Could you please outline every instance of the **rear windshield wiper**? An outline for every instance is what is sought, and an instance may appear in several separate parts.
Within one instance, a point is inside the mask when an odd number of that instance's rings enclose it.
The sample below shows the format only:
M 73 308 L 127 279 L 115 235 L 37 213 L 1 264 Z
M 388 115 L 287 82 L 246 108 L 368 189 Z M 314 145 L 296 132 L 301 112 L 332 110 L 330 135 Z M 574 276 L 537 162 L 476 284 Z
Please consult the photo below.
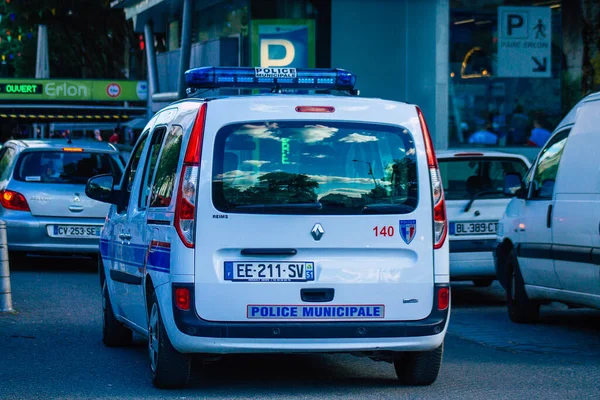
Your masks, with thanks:
M 470 209 L 474 201 L 479 197 L 486 195 L 499 194 L 503 194 L 503 192 L 499 191 L 481 191 L 476 193 L 471 197 L 464 210 L 464 212 L 468 212 Z
M 286 210 L 294 209 L 299 210 L 309 210 L 322 209 L 322 204 L 319 202 L 312 202 L 308 203 L 293 203 L 271 204 L 262 204 L 242 205 L 238 205 L 234 206 L 235 209 L 260 210 L 279 210 L 277 209 Z
M 363 207 L 361 214 L 405 214 L 414 211 L 415 207 L 403 204 L 371 204 Z

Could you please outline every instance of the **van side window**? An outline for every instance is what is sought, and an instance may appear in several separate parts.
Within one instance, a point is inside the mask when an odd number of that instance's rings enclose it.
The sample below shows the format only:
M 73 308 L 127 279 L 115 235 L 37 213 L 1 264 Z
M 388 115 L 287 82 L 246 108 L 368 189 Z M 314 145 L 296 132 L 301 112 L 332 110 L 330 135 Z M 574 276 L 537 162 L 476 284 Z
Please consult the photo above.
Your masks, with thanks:
M 535 171 L 532 182 L 532 186 L 530 195 L 530 199 L 551 200 L 553 196 L 554 185 L 558 170 L 559 164 L 570 129 L 567 129 L 554 136 L 541 152 L 537 162 Z
M 526 193 L 528 193 L 528 190 L 531 184 L 533 176 L 533 172 L 535 168 L 535 164 L 531 166 L 523 178 L 523 184 L 526 189 Z
M 122 206 L 123 208 L 118 209 L 117 212 L 120 213 L 126 209 L 129 202 L 129 199 L 135 176 L 138 166 L 146 141 L 148 137 L 148 132 L 142 133 L 142 138 L 138 142 L 136 146 L 133 151 L 122 180 L 121 186 L 121 190 L 125 193 L 124 196 Z
M 152 135 L 150 146 L 148 153 L 149 155 L 146 161 L 143 178 L 140 188 L 140 192 L 138 208 L 141 209 L 145 209 L 147 205 L 150 192 L 152 179 L 159 154 L 166 131 L 166 127 L 162 126 L 155 129 Z
M 10 147 L 4 147 L 0 153 L 0 181 L 4 180 L 8 178 L 10 172 L 10 168 L 13 161 L 16 153 L 14 149 Z
M 177 125 L 173 125 L 166 137 L 164 143 L 160 156 L 151 195 L 150 207 L 166 207 L 170 205 L 175 183 L 176 175 L 183 135 L 183 128 Z

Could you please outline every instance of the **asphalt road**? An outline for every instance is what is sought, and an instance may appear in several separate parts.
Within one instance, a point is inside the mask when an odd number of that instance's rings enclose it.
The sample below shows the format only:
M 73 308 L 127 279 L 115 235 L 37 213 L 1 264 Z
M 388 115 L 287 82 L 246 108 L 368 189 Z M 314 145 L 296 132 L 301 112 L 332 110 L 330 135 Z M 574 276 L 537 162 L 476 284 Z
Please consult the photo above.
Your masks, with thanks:
M 101 301 L 98 281 L 94 270 L 87 265 L 54 260 L 40 260 L 12 272 L 13 301 L 18 313 L 14 315 L 0 315 L 0 399 L 194 399 L 199 398 L 322 399 L 345 398 L 375 399 L 581 399 L 600 399 L 600 311 L 552 306 L 543 309 L 541 323 L 527 326 L 512 324 L 507 318 L 502 299 L 503 293 L 497 284 L 487 289 L 476 289 L 466 284 L 453 285 L 453 308 L 442 369 L 437 382 L 429 387 L 405 387 L 398 384 L 391 365 L 349 355 L 253 356 L 229 357 L 204 368 L 196 368 L 187 390 L 163 391 L 153 388 L 150 382 L 145 342 L 141 337 L 130 348 L 108 349 L 101 342 Z

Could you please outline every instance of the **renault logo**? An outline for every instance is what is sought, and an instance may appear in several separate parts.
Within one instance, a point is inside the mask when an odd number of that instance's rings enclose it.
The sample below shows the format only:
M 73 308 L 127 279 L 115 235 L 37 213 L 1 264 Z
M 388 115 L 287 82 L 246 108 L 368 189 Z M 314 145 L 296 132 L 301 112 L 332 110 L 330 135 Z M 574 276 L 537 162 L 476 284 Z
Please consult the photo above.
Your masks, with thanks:
M 311 235 L 312 235 L 315 241 L 319 241 L 322 237 L 324 234 L 324 230 L 321 225 L 322 224 L 316 223 L 318 224 L 315 224 L 311 231 Z
M 75 193 L 74 195 L 73 202 L 80 202 L 80 197 L 79 193 Z

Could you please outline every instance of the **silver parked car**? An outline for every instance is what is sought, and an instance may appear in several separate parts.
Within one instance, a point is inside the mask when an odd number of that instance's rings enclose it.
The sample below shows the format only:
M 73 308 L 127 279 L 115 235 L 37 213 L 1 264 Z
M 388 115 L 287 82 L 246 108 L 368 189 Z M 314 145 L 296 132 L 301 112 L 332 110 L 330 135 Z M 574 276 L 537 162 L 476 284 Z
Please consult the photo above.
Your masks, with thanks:
M 0 150 L 0 218 L 6 222 L 9 250 L 13 261 L 28 253 L 62 255 L 84 254 L 96 255 L 98 251 L 100 231 L 107 215 L 108 205 L 92 200 L 85 195 L 85 186 L 89 178 L 98 174 L 112 174 L 118 182 L 123 172 L 123 165 L 117 149 L 112 145 L 99 142 L 58 140 L 8 140 Z

